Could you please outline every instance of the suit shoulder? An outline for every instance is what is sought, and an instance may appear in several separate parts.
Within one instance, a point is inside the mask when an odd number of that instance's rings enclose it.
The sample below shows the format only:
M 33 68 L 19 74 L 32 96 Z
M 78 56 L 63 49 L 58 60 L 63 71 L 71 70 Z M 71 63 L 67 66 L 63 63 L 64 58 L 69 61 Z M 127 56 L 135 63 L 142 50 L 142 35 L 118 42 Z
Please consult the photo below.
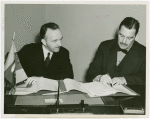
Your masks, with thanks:
M 99 44 L 106 46 L 112 45 L 116 40 L 114 39 L 112 39 L 110 40 L 103 41 Z
M 69 52 L 65 47 L 61 47 L 60 49 L 60 53 L 66 53 L 64 52 L 69 53 Z
M 140 50 L 145 51 L 146 49 L 147 48 L 143 45 L 137 42 L 136 42 L 138 46 L 140 49 Z
M 143 56 L 145 55 L 146 57 L 146 47 L 143 45 L 137 42 L 136 41 L 137 51 L 137 52 Z
M 39 49 L 39 45 L 41 44 L 35 43 L 31 43 L 29 44 L 25 44 L 27 45 L 23 46 L 19 52 L 28 52 L 28 53 L 33 51 Z
M 69 56 L 69 52 L 66 48 L 62 47 L 61 47 L 59 51 L 60 52 L 57 52 L 58 55 L 62 57 L 68 57 Z
M 100 46 L 106 49 L 108 49 L 117 41 L 115 39 L 111 39 L 111 40 L 102 41 L 99 46 L 100 48 Z
M 30 49 L 34 48 L 38 46 L 38 44 L 34 43 L 29 43 L 31 44 L 26 44 L 26 45 L 21 48 L 23 49 Z
M 109 44 L 114 42 L 114 39 L 109 39 L 111 40 L 107 40 L 100 42 L 103 44 Z

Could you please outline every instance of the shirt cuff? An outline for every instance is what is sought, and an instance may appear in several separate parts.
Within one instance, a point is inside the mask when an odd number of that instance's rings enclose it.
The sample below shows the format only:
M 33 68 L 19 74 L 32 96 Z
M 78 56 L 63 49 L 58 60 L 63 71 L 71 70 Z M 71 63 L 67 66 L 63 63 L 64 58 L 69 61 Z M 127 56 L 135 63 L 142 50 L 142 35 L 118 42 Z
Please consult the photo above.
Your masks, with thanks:
M 121 77 L 123 78 L 123 82 L 126 86 L 127 85 L 127 81 L 126 81 L 125 77 Z
M 103 75 L 100 75 L 96 76 L 93 80 L 93 82 L 100 82 L 100 80 L 102 76 Z

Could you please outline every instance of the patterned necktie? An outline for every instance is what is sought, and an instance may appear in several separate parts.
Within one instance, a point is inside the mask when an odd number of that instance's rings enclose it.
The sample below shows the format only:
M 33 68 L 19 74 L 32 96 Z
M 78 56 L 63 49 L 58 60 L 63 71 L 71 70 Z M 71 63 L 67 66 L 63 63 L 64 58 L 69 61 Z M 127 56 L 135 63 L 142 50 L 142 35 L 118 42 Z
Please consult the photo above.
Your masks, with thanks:
M 47 68 L 50 63 L 50 56 L 49 58 L 50 54 L 51 53 L 48 53 L 45 61 L 45 66 L 46 70 Z

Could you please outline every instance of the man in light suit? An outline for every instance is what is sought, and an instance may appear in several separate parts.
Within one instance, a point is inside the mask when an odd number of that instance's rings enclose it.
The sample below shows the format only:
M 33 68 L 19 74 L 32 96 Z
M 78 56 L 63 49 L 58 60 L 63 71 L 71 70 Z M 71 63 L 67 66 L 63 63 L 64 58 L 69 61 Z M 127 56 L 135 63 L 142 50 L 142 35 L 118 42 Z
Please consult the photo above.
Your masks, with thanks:
M 140 24 L 137 20 L 131 17 L 126 17 L 121 23 L 118 30 L 118 38 L 112 40 L 108 40 L 101 43 L 92 62 L 91 63 L 87 72 L 87 81 L 99 81 L 105 84 L 116 85 L 122 84 L 129 85 L 145 85 L 146 71 L 146 48 L 142 45 L 135 41 L 137 34 L 138 33 Z
M 22 65 L 28 77 L 43 77 L 52 79 L 57 80 L 68 78 L 74 79 L 73 78 L 73 71 L 69 56 L 69 51 L 65 48 L 61 46 L 61 42 L 63 38 L 60 29 L 58 25 L 54 23 L 47 23 L 42 26 L 40 31 L 41 41 L 40 43 L 32 43 L 24 46 L 18 53 L 19 58 Z M 27 81 L 30 83 L 34 82 L 34 80 L 33 78 L 29 78 Z

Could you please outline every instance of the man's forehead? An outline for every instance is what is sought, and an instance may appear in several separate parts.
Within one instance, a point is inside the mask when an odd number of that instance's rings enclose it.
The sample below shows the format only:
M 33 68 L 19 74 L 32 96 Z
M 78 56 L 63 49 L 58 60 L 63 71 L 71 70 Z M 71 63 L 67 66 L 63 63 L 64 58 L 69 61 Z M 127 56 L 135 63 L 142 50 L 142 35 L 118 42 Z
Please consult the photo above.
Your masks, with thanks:
M 129 36 L 135 36 L 136 31 L 137 30 L 133 28 L 131 29 L 126 28 L 123 24 L 123 27 L 122 25 L 119 31 L 122 35 Z

